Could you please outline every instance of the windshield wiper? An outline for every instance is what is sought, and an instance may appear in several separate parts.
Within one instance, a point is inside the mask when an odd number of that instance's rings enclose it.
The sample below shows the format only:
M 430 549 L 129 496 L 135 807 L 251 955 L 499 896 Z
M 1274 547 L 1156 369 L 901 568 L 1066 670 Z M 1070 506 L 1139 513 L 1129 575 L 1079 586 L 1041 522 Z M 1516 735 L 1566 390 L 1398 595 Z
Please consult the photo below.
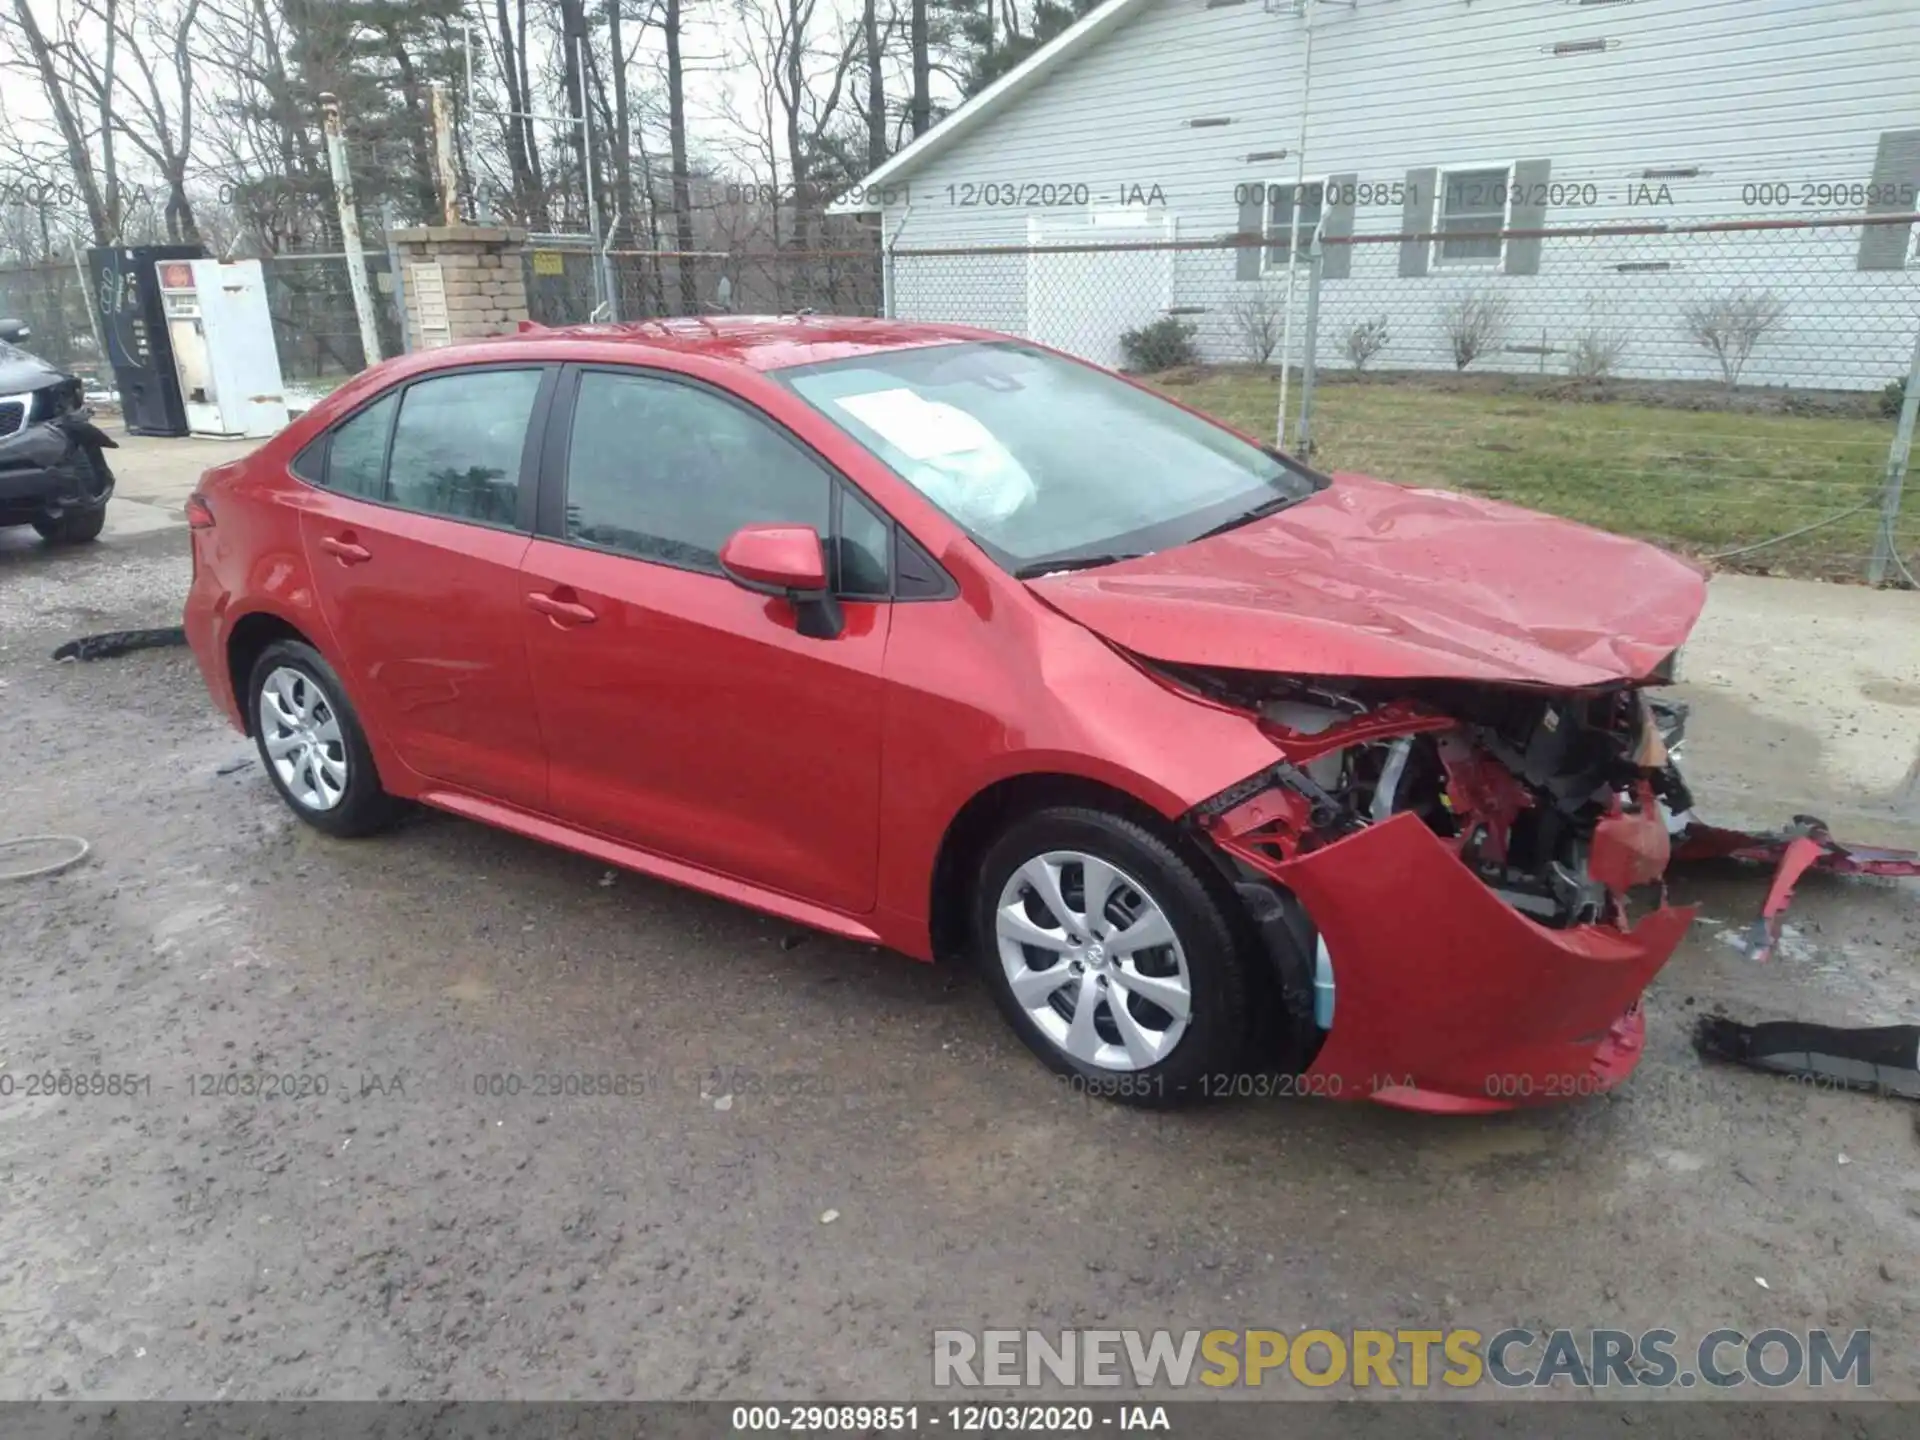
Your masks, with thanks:
M 1100 567 L 1128 560 L 1142 558 L 1142 552 L 1084 555 L 1037 561 L 1021 566 L 1013 571 L 1014 578 L 1024 580 L 1037 578 L 1054 573 Z
M 1198 540 L 1219 535 L 1275 513 L 1296 503 L 1300 497 L 1290 496 L 1276 496 L 1200 533 L 1193 539 Z

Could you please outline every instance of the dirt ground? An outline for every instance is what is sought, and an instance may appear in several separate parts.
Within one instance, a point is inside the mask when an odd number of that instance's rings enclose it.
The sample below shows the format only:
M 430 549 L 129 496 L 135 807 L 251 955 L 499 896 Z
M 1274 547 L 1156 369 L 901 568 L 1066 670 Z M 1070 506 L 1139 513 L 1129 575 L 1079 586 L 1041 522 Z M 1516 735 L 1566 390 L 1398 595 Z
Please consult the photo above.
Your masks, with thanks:
M 59 830 L 89 838 L 92 857 L 55 878 L 0 885 L 0 1076 L 59 1071 L 143 1076 L 134 1095 L 0 1101 L 0 1397 L 902 1398 L 930 1395 L 934 1327 L 1669 1326 L 1690 1339 L 1719 1326 L 1872 1328 L 1875 1395 L 1920 1397 L 1920 1146 L 1911 1105 L 1699 1065 L 1686 1044 L 1692 1016 L 1715 1004 L 1749 1015 L 1881 1024 L 1920 1017 L 1920 885 L 1808 879 L 1779 956 L 1758 966 L 1733 943 L 1762 896 L 1762 877 L 1740 871 L 1689 876 L 1677 889 L 1704 917 L 1651 995 L 1649 1058 L 1615 1096 L 1492 1119 L 1445 1120 L 1320 1101 L 1251 1101 L 1178 1114 L 1140 1114 L 1069 1095 L 1017 1046 L 974 979 L 821 936 L 463 821 L 428 813 L 375 842 L 331 842 L 291 819 L 240 737 L 215 716 L 185 650 L 58 666 L 47 652 L 73 634 L 173 620 L 187 581 L 185 531 L 170 523 L 64 553 L 0 531 L 0 716 L 8 743 L 0 835 Z M 1845 812 L 1884 839 L 1920 844 L 1915 596 L 1727 589 L 1688 656 L 1694 778 L 1710 806 Z M 642 1075 L 641 1095 L 546 1099 L 486 1093 L 536 1073 Z M 304 1077 L 327 1093 L 265 1099 L 198 1092 L 229 1071 Z

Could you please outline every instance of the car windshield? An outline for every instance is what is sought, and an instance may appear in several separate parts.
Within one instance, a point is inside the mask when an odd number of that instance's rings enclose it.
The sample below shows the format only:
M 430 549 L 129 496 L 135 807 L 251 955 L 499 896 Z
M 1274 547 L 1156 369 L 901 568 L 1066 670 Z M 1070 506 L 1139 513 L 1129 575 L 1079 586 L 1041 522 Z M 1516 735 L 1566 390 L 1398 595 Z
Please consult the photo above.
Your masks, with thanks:
M 1324 483 L 1320 477 L 1105 371 L 1014 342 L 969 342 L 886 352 L 775 372 L 776 376 L 965 528 L 1004 567 L 1023 577 L 1130 557 L 1176 546 L 1307 497 Z

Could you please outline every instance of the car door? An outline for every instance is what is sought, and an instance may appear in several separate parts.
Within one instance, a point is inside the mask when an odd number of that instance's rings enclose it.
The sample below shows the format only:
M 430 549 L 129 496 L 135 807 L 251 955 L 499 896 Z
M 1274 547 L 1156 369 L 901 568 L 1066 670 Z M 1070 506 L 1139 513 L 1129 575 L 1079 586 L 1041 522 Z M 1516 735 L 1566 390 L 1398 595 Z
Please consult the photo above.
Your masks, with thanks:
M 525 653 L 520 563 L 531 540 L 538 424 L 558 367 L 475 367 L 422 377 L 374 401 L 331 430 L 318 457 L 304 463 L 321 471 L 302 513 L 303 541 L 319 601 L 355 704 L 410 768 L 435 781 L 521 806 L 540 808 L 546 803 L 546 767 Z
M 870 909 L 874 899 L 879 796 L 882 666 L 891 608 L 887 596 L 888 521 L 757 407 L 709 387 L 659 371 L 584 368 L 568 372 L 555 406 L 543 482 L 552 496 L 523 564 L 526 640 L 550 767 L 551 810 L 559 817 L 657 853 L 851 913 Z M 845 626 L 832 639 L 803 636 L 790 603 L 741 588 L 722 575 L 716 555 L 732 532 L 751 523 L 803 523 L 832 540 L 839 511 L 841 533 L 833 555 Z

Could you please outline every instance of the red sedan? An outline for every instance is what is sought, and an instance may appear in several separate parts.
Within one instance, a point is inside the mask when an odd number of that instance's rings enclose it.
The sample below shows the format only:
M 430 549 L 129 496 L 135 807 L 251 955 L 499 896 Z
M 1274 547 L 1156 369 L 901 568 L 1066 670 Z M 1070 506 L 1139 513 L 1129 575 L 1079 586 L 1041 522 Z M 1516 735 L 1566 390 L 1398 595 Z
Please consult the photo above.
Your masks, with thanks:
M 1503 505 L 1314 471 L 1122 378 L 1019 340 L 951 327 L 823 318 L 726 319 L 551 330 L 414 355 L 369 369 L 246 459 L 209 471 L 190 506 L 195 569 L 184 623 L 207 684 L 298 817 L 335 836 L 377 831 L 405 800 L 425 803 L 918 958 L 972 957 L 1024 1042 L 1078 1087 L 1146 1103 L 1248 1085 L 1454 1112 L 1591 1093 L 1618 1082 L 1639 1057 L 1641 990 L 1678 945 L 1690 912 L 1628 899 L 1666 868 L 1670 819 L 1689 807 L 1667 751 L 1669 711 L 1649 699 L 1704 603 L 1703 575 L 1661 550 Z

